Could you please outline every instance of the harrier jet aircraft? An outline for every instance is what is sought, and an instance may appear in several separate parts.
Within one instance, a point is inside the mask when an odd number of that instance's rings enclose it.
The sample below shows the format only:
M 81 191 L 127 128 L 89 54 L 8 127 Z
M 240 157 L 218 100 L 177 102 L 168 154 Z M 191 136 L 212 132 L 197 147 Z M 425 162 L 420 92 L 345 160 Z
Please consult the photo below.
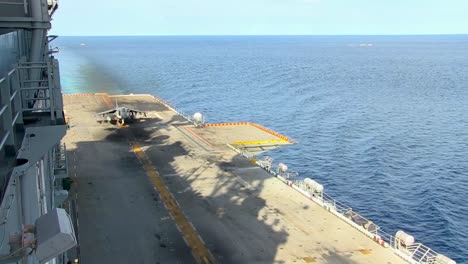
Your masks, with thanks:
M 146 112 L 125 107 L 119 107 L 117 103 L 116 102 L 116 107 L 113 109 L 98 113 L 95 114 L 95 116 L 101 116 L 105 118 L 105 120 L 98 120 L 98 122 L 106 121 L 109 122 L 113 120 L 116 120 L 119 124 L 123 125 L 124 124 L 126 119 L 134 119 L 138 114 L 147 117 Z

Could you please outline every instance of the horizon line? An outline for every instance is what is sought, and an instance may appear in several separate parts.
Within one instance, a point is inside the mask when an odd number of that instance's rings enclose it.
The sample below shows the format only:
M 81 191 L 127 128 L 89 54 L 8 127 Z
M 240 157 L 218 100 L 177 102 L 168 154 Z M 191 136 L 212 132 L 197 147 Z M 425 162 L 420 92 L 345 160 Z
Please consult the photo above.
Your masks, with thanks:
M 220 36 L 218 37 L 229 36 L 240 36 L 238 37 L 247 36 L 338 36 L 399 36 L 464 36 L 468 36 L 468 33 L 443 33 L 439 34 L 180 34 L 168 35 L 160 34 L 162 35 L 152 34 L 147 34 L 125 35 L 57 35 L 63 37 L 213 37 Z

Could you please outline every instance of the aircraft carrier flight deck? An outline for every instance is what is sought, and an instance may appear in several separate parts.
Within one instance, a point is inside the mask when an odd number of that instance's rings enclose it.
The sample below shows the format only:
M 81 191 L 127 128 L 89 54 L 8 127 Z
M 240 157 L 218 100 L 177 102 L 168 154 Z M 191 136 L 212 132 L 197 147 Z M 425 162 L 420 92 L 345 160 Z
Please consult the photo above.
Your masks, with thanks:
M 69 173 L 74 182 L 71 195 L 75 208 L 75 230 L 78 235 L 80 262 L 85 263 L 390 263 L 407 263 L 389 248 L 381 245 L 358 230 L 278 179 L 256 164 L 255 160 L 245 158 L 239 150 L 247 149 L 254 154 L 294 142 L 287 137 L 256 124 L 248 122 L 213 124 L 197 127 L 160 100 L 150 95 L 64 94 L 64 108 L 70 127 L 64 139 L 67 147 Z M 123 124 L 97 123 L 95 113 L 113 108 L 117 100 L 119 105 L 143 111 L 148 115 Z

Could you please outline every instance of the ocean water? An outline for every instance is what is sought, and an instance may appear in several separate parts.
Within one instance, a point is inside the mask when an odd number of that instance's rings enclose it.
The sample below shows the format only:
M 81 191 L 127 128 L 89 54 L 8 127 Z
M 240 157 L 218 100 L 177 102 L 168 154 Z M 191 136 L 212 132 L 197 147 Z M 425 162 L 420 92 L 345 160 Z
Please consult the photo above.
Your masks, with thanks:
M 468 263 L 468 84 L 468 36 L 260 36 L 178 37 L 60 37 L 54 44 L 62 50 L 57 56 L 61 63 L 63 90 L 67 93 L 105 92 L 114 93 L 149 93 L 159 96 L 189 113 L 199 111 L 205 114 L 209 122 L 236 121 L 253 121 L 271 128 L 295 139 L 299 144 L 268 153 L 277 161 L 285 163 L 302 177 L 311 177 L 324 184 L 326 192 L 372 220 L 392 235 L 401 228 L 414 236 L 418 240 L 461 263 Z

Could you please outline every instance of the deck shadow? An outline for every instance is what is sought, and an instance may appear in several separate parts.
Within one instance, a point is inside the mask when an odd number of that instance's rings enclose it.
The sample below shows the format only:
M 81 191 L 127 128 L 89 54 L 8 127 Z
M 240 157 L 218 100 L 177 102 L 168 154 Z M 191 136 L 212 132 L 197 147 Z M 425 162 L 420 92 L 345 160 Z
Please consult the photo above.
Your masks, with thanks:
M 266 201 L 258 196 L 264 186 L 261 182 L 256 185 L 254 190 L 245 189 L 233 182 L 224 182 L 226 170 L 235 168 L 237 160 L 216 162 L 216 157 L 206 157 L 211 161 L 215 161 L 215 165 L 223 167 L 222 172 L 209 176 L 219 180 L 213 190 L 208 194 L 192 189 L 201 176 L 185 177 L 175 160 L 197 156 L 183 142 L 171 140 L 170 135 L 157 133 L 148 126 L 161 120 L 151 119 L 147 122 L 140 122 L 124 128 L 105 128 L 107 135 L 103 140 L 78 142 L 76 148 L 68 152 L 68 157 L 73 157 L 76 167 L 76 183 L 73 188 L 77 192 L 80 224 L 79 233 L 83 263 L 104 263 L 110 261 L 123 263 L 131 258 L 134 263 L 153 263 L 156 258 L 162 263 L 190 263 L 193 259 L 187 247 L 175 227 L 156 190 L 148 179 L 138 160 L 129 146 L 129 142 L 136 142 L 144 146 L 145 152 L 178 202 L 181 208 L 204 240 L 207 247 L 219 263 L 283 263 L 274 260 L 281 245 L 287 241 L 288 233 L 258 218 L 259 212 L 265 207 Z M 194 166 L 201 169 L 205 164 L 201 163 Z M 235 212 L 244 212 L 240 218 Z M 238 200 L 239 195 L 244 198 Z M 264 234 L 271 234 L 267 238 Z

